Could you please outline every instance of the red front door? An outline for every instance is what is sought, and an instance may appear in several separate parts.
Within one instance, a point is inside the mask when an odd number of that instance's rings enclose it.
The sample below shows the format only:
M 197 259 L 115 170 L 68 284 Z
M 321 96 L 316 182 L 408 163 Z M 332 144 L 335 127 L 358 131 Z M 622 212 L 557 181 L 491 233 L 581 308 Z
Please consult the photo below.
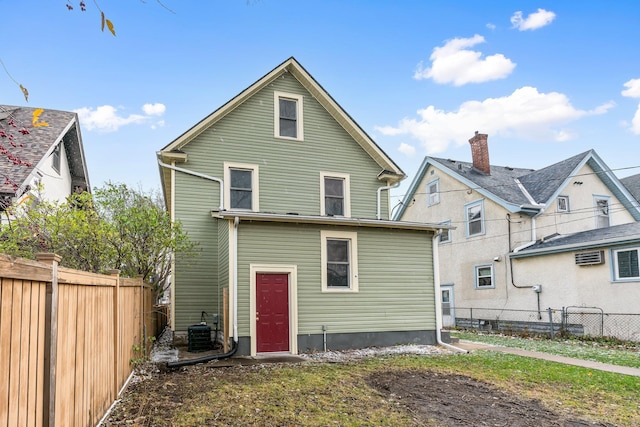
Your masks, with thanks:
M 268 352 L 272 352 L 289 351 L 289 321 L 288 274 L 275 274 L 257 273 L 256 278 L 256 315 L 257 353 Z

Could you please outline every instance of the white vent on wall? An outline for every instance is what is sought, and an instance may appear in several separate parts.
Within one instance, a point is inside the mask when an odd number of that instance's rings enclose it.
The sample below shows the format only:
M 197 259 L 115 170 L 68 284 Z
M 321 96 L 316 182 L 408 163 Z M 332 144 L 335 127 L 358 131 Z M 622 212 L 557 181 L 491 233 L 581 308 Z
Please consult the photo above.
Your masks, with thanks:
M 604 251 L 593 251 L 589 252 L 575 253 L 575 261 L 576 265 L 595 265 L 604 263 Z

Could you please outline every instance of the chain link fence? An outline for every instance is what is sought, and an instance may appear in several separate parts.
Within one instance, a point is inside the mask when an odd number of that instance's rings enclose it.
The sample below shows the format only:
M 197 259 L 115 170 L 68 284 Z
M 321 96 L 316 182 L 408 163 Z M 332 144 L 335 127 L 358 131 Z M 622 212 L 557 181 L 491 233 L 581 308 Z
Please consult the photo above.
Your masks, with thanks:
M 553 338 L 557 335 L 566 335 L 616 338 L 622 340 L 640 342 L 640 314 L 610 313 L 604 313 L 602 309 L 595 307 L 585 307 L 572 306 L 559 309 L 533 310 L 520 310 L 485 308 L 475 308 L 455 307 L 455 327 L 462 329 L 469 329 L 510 334 L 528 334 L 547 335 Z

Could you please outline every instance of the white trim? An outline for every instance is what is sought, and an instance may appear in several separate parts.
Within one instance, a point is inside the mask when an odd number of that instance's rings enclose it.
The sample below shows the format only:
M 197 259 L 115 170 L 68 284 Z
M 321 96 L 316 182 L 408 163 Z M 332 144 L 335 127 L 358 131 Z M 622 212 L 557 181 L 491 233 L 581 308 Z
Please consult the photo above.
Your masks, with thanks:
M 249 312 L 250 328 L 251 350 L 251 356 L 257 356 L 257 336 L 256 313 L 256 274 L 261 273 L 267 273 L 288 274 L 289 300 L 289 352 L 292 354 L 298 354 L 297 336 L 298 332 L 297 281 L 297 265 L 263 264 L 250 264 L 250 303 Z
M 469 238 L 486 234 L 485 224 L 485 220 L 484 199 L 481 199 L 476 201 L 468 203 L 464 205 L 464 209 L 466 232 L 466 237 Z M 479 233 L 470 234 L 470 230 L 469 211 L 470 207 L 479 206 L 481 215 L 480 218 L 481 229 Z
M 358 255 L 357 232 L 348 232 L 332 230 L 321 230 L 321 288 L 323 293 L 357 293 L 359 288 L 358 279 Z M 328 239 L 345 240 L 349 240 L 349 259 L 350 283 L 348 288 L 330 288 L 327 284 L 327 271 L 326 267 L 327 261 L 327 255 L 326 244 Z
M 343 180 L 344 200 L 344 217 L 351 218 L 350 199 L 350 175 L 344 173 L 324 172 L 320 172 L 320 210 L 321 216 L 326 216 L 325 193 L 325 187 L 324 182 L 325 178 L 334 178 Z
M 558 213 L 569 213 L 570 211 L 570 204 L 569 196 L 565 195 L 558 195 L 556 199 L 556 209 Z M 561 209 L 560 203 L 560 199 L 565 201 L 565 208 Z
M 611 208 L 611 196 L 605 195 L 601 195 L 593 194 L 594 211 L 595 227 L 596 228 L 605 228 L 612 225 L 611 222 L 611 216 L 610 212 Z M 601 200 L 606 201 L 607 203 L 607 211 L 606 215 L 600 215 L 600 209 L 597 202 Z M 603 227 L 600 226 L 599 222 L 599 218 L 604 218 L 607 217 L 607 225 Z
M 174 332 L 176 329 L 175 321 L 176 317 L 175 313 L 176 301 L 175 297 L 176 279 L 176 265 L 175 254 L 172 250 L 171 257 L 171 261 L 172 277 L 170 293 L 171 302 L 170 309 L 170 327 Z M 171 224 L 174 224 L 176 219 L 175 214 L 175 183 L 176 177 L 175 170 L 171 169 L 170 172 L 171 202 L 170 211 L 170 216 Z M 170 164 L 175 167 L 175 161 Z
M 240 169 L 252 171 L 252 207 L 250 211 L 259 212 L 259 166 L 254 164 L 250 164 L 230 162 L 224 162 L 224 209 L 228 210 L 232 209 L 230 205 L 230 185 L 231 187 L 230 172 L 231 169 Z
M 284 139 L 302 141 L 304 140 L 303 111 L 303 97 L 302 95 L 283 92 L 278 91 L 274 91 L 274 137 L 280 139 Z M 296 101 L 296 137 L 280 136 L 280 125 L 279 102 L 280 99 L 286 99 Z
M 614 283 L 619 282 L 636 282 L 640 281 L 640 276 L 636 277 L 620 277 L 619 272 L 618 256 L 616 255 L 620 252 L 625 252 L 636 251 L 640 259 L 640 248 L 636 246 L 637 247 L 626 247 L 615 249 L 610 249 L 610 255 L 612 263 L 612 278 Z

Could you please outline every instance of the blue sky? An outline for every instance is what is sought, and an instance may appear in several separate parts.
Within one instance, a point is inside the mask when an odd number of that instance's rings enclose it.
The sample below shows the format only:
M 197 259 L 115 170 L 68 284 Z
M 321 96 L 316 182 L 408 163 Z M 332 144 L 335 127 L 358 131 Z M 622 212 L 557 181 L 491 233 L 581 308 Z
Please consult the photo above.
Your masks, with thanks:
M 640 1 L 470 1 L 224 0 L 100 1 L 96 3 L 113 23 L 117 36 L 100 31 L 100 12 L 93 0 L 86 0 L 87 12 L 81 12 L 77 1 L 68 1 L 75 9 L 68 11 L 65 0 L 0 0 L 3 44 L 0 57 L 12 77 L 0 72 L 0 103 L 74 111 L 78 111 L 91 182 L 95 188 L 110 180 L 149 190 L 161 187 L 154 153 L 289 57 L 293 55 L 410 177 L 394 192 L 394 204 L 403 194 L 425 155 L 470 161 L 469 139 L 476 130 L 489 135 L 490 163 L 503 166 L 540 168 L 593 148 L 620 177 L 640 173 Z M 30 91 L 28 105 L 12 78 Z

